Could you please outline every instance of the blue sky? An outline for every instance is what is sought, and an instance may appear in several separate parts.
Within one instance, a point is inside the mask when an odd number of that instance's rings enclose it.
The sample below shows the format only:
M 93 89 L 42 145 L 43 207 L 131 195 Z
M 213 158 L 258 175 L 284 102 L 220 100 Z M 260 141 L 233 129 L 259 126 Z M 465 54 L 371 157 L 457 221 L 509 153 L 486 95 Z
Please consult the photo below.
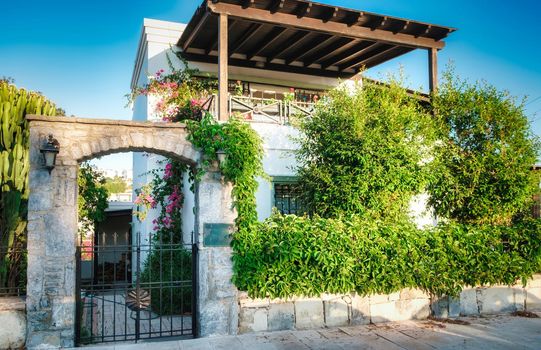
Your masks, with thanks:
M 4 29 L 0 39 L 0 75 L 14 78 L 18 86 L 40 91 L 71 114 L 82 117 L 131 119 L 131 111 L 124 108 L 125 102 L 124 95 L 129 92 L 129 85 L 143 17 L 180 22 L 187 22 L 201 1 L 168 0 L 152 1 L 142 0 L 120 1 L 71 1 L 61 0 L 43 1 L 31 0 L 27 1 L 2 1 L 0 20 Z M 518 96 L 530 96 L 525 111 L 531 119 L 534 132 L 541 135 L 541 23 L 538 18 L 541 11 L 541 2 L 534 0 L 498 1 L 478 0 L 408 0 L 323 0 L 324 3 L 459 28 L 446 39 L 447 46 L 439 53 L 440 72 L 451 59 L 459 76 L 472 80 L 485 80 Z M 388 72 L 397 72 L 401 64 L 413 87 L 427 86 L 426 52 L 418 50 L 378 67 L 367 73 L 374 76 Z M 124 157 L 109 157 L 104 166 L 115 164 L 125 167 L 131 166 L 131 159 Z

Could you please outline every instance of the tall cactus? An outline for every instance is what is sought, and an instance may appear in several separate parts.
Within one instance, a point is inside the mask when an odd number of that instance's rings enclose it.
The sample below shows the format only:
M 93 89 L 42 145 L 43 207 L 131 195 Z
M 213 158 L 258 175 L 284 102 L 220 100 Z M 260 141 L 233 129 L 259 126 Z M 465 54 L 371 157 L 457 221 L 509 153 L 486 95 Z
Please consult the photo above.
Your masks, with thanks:
M 16 253 L 13 248 L 17 248 L 24 244 L 26 229 L 26 220 L 28 189 L 29 157 L 29 134 L 28 123 L 25 118 L 27 114 L 56 115 L 56 107 L 42 95 L 17 88 L 6 81 L 0 81 L 0 288 L 16 286 L 20 281 L 14 280 L 22 268 L 20 254 Z

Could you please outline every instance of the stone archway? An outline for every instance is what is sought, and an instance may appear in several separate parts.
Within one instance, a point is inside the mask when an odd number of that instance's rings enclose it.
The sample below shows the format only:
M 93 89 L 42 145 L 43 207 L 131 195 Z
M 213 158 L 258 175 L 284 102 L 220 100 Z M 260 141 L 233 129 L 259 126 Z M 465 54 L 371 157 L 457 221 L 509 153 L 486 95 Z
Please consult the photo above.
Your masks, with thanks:
M 187 139 L 186 125 L 145 122 L 60 117 L 28 116 L 30 128 L 30 159 L 28 225 L 27 347 L 69 347 L 74 345 L 75 294 L 75 256 L 77 229 L 77 171 L 79 162 L 96 157 L 114 153 L 130 151 L 145 151 L 179 159 L 191 165 L 196 165 L 199 159 L 199 153 Z M 224 184 L 216 170 L 208 172 L 197 186 L 196 195 L 195 243 L 199 245 L 198 275 L 201 282 L 197 288 L 199 303 L 197 314 L 200 326 L 199 333 L 203 335 L 236 333 L 236 290 L 230 283 L 231 272 L 230 247 L 204 247 L 202 238 L 204 225 L 210 223 L 233 224 L 235 215 L 232 206 L 230 184 Z M 42 165 L 42 157 L 39 150 L 50 133 L 59 141 L 60 149 L 55 167 L 50 174 Z

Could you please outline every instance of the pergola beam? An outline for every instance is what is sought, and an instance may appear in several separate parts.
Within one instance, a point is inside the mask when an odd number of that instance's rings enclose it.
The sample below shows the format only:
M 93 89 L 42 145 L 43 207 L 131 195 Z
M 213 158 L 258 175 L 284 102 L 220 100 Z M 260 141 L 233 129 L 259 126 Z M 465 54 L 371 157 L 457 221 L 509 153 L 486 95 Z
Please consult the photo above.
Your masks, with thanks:
M 193 31 L 192 31 L 187 39 L 182 46 L 183 51 L 185 51 L 194 40 L 199 33 L 201 29 L 207 22 L 210 16 L 210 13 L 206 11 L 202 18 L 197 25 Z
M 242 4 L 242 8 L 245 9 L 249 7 L 253 6 L 253 5 L 255 2 L 255 0 L 244 0 Z
M 429 77 L 429 88 L 430 92 L 434 92 L 437 88 L 438 83 L 437 72 L 437 49 L 429 49 L 428 51 L 428 55 Z
M 231 45 L 230 52 L 232 54 L 234 53 L 247 42 L 263 27 L 263 25 L 259 23 L 252 23 L 248 28 L 243 34 L 236 42 Z
M 332 58 L 332 60 L 327 61 L 322 64 L 322 68 L 325 69 L 331 66 L 335 66 L 335 65 L 339 66 L 344 63 L 346 63 L 373 50 L 382 44 L 375 42 L 371 42 L 365 41 L 360 44 L 346 51 L 342 54 Z
M 336 39 L 336 37 L 332 36 L 330 36 L 323 40 L 320 40 L 317 37 L 316 40 L 319 40 L 316 44 L 312 46 L 307 50 L 302 49 L 297 53 L 286 60 L 286 64 L 289 64 L 300 59 L 305 56 L 317 51 L 318 50 L 326 45 Z
M 326 16 L 322 19 L 323 23 L 327 23 L 328 22 L 332 19 L 336 17 L 338 12 L 338 8 L 337 7 L 333 7 Z
M 302 18 L 308 14 L 309 13 L 310 13 L 312 7 L 312 3 L 310 1 L 309 3 L 305 3 L 301 4 L 296 12 L 297 12 L 296 14 L 297 18 Z
M 240 6 L 221 2 L 215 3 L 210 2 L 206 4 L 214 14 L 226 14 L 236 18 L 275 24 L 278 23 L 283 26 L 319 32 L 365 40 L 380 41 L 391 44 L 425 49 L 434 48 L 440 49 L 446 46 L 444 42 L 424 37 L 416 37 L 411 35 L 399 33 L 395 34 L 388 31 L 357 26 L 350 27 L 346 24 L 331 21 L 324 23 L 320 20 L 315 18 L 305 17 L 299 18 L 294 15 L 278 12 L 272 14 L 268 11 L 255 8 L 247 8 L 239 12 Z
M 352 69 L 352 68 L 356 70 L 360 68 L 360 67 L 367 66 L 367 63 L 380 58 L 391 53 L 396 50 L 401 49 L 405 49 L 404 47 L 394 46 L 391 47 L 386 49 L 361 61 L 354 64 L 349 65 L 348 67 L 344 67 L 344 70 L 348 69 Z
M 278 11 L 283 8 L 285 1 L 286 0 L 274 0 L 274 1 L 271 5 L 269 9 L 270 13 L 273 14 L 277 12 Z
M 302 41 L 310 32 L 300 31 L 295 34 L 289 39 L 285 42 L 280 45 L 279 46 L 271 56 L 270 54 L 267 58 L 267 62 L 271 61 L 275 58 L 279 56 L 283 53 L 287 51 L 297 47 Z
M 281 27 L 275 27 L 264 37 L 265 38 L 261 40 L 262 45 L 256 48 L 256 49 L 249 53 L 247 53 L 247 59 L 250 60 L 254 57 L 257 56 L 272 44 L 279 40 L 283 35 L 286 31 L 288 29 Z
M 361 41 L 359 40 L 352 40 L 347 43 L 342 43 L 338 42 L 332 45 L 324 51 L 313 57 L 309 60 L 305 61 L 305 66 L 308 66 L 314 63 L 319 62 L 324 62 L 343 52 L 356 45 Z
M 228 120 L 228 53 L 228 14 L 220 14 L 218 21 L 218 120 L 223 121 Z

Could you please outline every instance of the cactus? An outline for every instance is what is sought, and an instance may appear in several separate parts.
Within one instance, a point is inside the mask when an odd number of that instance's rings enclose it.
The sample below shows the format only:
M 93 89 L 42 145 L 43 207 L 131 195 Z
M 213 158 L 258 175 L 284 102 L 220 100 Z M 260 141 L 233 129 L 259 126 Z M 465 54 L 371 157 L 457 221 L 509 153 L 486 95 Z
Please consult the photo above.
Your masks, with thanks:
M 29 157 L 29 134 L 28 123 L 25 118 L 27 114 L 56 115 L 56 106 L 39 93 L 29 92 L 24 89 L 18 89 L 13 85 L 5 81 L 0 81 L 0 287 L 12 287 L 14 271 L 21 271 L 21 259 L 14 260 L 9 258 L 15 256 L 12 248 L 24 244 L 26 232 L 26 220 L 28 189 Z

